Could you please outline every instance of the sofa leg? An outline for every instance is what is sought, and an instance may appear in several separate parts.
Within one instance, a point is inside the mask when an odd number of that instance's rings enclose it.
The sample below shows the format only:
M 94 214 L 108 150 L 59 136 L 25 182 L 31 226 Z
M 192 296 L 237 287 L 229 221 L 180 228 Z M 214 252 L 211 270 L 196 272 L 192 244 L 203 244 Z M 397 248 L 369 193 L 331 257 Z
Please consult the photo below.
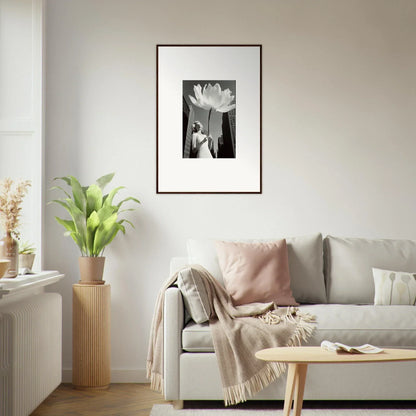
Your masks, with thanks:
M 179 410 L 184 408 L 184 401 L 182 400 L 174 400 L 173 402 L 173 406 L 175 410 Z

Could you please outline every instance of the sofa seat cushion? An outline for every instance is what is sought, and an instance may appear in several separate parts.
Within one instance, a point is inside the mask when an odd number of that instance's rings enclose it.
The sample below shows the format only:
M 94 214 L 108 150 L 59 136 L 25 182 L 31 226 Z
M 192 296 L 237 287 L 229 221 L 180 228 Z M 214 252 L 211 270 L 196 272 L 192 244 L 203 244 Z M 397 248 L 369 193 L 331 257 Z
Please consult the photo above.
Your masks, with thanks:
M 210 328 L 208 322 L 202 324 L 198 324 L 191 320 L 185 327 L 182 332 L 182 346 L 183 350 L 190 352 L 214 352 L 213 343 Z
M 318 304 L 316 305 L 300 305 L 299 310 L 315 315 L 318 323 L 317 328 L 306 345 L 317 346 L 324 340 L 336 341 L 351 345 L 361 345 L 367 343 L 386 348 L 416 348 L 416 307 L 407 305 L 350 305 L 328 304 Z M 182 335 L 183 350 L 190 352 L 214 352 L 210 329 L 208 324 L 197 324 L 190 322 L 184 329 Z
M 367 343 L 386 348 L 416 348 L 416 307 L 407 305 L 350 305 L 328 304 L 326 305 L 305 305 L 301 309 L 316 316 L 318 324 L 316 330 L 310 339 L 308 345 L 319 345 L 323 340 L 338 341 L 348 345 L 361 345 Z

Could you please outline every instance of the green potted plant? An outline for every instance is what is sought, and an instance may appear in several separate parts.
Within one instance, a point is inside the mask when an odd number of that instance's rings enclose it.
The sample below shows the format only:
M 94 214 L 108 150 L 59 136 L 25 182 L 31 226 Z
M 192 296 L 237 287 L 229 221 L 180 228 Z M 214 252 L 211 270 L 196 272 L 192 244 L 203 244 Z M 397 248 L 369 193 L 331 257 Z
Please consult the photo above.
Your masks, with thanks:
M 36 249 L 33 244 L 30 243 L 26 241 L 19 245 L 19 268 L 28 269 L 26 270 L 31 271 L 34 263 Z
M 65 235 L 70 235 L 80 250 L 81 255 L 79 259 L 81 283 L 94 284 L 103 284 L 102 278 L 105 258 L 103 255 L 105 247 L 111 243 L 120 230 L 124 235 L 126 230 L 123 223 L 128 223 L 134 228 L 133 224 L 125 218 L 120 219 L 119 215 L 124 212 L 134 210 L 134 208 L 120 210 L 124 203 L 130 201 L 140 204 L 139 200 L 130 196 L 115 204 L 113 200 L 115 196 L 124 186 L 117 187 L 106 194 L 102 193 L 104 189 L 114 177 L 114 172 L 101 177 L 93 184 L 89 186 L 81 186 L 80 182 L 73 176 L 60 177 L 53 180 L 62 180 L 71 189 L 67 190 L 58 185 L 52 188 L 61 191 L 66 197 L 50 201 L 61 205 L 69 213 L 70 219 L 55 218 L 66 230 Z

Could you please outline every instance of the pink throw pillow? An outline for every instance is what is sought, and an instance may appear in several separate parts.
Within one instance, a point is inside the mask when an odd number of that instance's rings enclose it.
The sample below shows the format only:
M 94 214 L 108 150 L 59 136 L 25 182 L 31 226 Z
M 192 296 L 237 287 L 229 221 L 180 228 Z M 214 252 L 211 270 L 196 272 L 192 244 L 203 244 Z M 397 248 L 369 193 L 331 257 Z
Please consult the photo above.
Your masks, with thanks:
M 291 292 L 286 239 L 269 242 L 261 242 L 251 243 L 216 241 L 216 248 L 219 262 L 223 275 L 226 290 L 231 295 L 234 305 L 239 305 L 256 302 L 273 302 L 277 305 L 283 306 L 298 305 Z

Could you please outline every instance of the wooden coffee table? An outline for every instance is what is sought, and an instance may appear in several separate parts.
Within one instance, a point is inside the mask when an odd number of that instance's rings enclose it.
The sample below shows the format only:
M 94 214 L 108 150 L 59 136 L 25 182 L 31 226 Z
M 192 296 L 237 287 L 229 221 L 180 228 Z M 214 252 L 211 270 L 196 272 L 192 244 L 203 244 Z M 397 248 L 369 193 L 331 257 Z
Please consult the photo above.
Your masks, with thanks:
M 362 354 L 338 353 L 325 350 L 320 347 L 278 347 L 259 351 L 254 355 L 259 359 L 271 362 L 277 362 L 288 363 L 288 370 L 283 415 L 289 416 L 294 398 L 294 416 L 300 416 L 303 402 L 304 390 L 308 364 L 361 363 L 381 362 L 404 361 L 416 360 L 416 350 L 396 349 L 386 349 L 382 352 L 377 354 Z

